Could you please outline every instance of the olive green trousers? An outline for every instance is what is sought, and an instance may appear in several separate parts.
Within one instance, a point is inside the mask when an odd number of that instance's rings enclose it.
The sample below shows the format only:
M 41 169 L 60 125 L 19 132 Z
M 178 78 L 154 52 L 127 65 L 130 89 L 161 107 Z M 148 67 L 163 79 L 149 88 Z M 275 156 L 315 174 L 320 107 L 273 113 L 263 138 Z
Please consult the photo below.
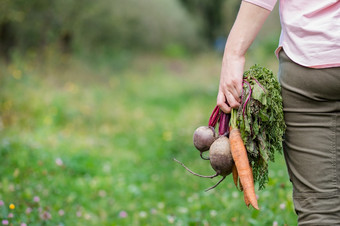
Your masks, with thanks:
M 284 144 L 284 153 L 290 179 L 293 186 L 293 198 L 295 210 L 298 216 L 298 225 L 340 225 L 340 67 L 321 69 L 315 69 L 304 67 L 295 63 L 288 58 L 282 50 L 279 55 L 280 62 L 279 66 L 279 79 L 282 89 L 283 104 L 285 120 L 287 127 Z

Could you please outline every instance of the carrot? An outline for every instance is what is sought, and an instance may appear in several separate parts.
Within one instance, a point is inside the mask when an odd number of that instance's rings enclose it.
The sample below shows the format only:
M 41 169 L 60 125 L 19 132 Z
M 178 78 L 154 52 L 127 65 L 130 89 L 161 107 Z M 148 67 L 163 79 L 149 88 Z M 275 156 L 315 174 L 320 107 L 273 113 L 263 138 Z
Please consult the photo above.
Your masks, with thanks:
M 241 190 L 239 191 L 243 191 L 243 188 L 241 182 L 239 180 L 238 174 L 235 163 L 233 166 L 232 172 L 233 176 L 233 179 L 235 186 L 239 189 Z M 245 193 L 243 193 L 244 197 L 244 200 L 247 207 L 249 207 L 250 203 L 248 198 L 247 197 Z
M 234 163 L 232 170 L 232 174 L 234 183 L 237 188 L 238 188 L 238 175 L 236 167 L 236 166 Z
M 237 186 L 235 187 L 241 191 L 243 191 L 242 185 L 238 176 L 237 168 L 236 167 L 235 163 L 233 164 L 232 173 L 234 185 Z
M 244 196 L 246 204 L 247 204 L 247 199 L 251 205 L 256 209 L 258 210 L 259 209 L 256 196 L 252 171 L 248 158 L 246 149 L 243 142 L 240 131 L 241 130 L 230 127 L 230 133 L 229 137 L 232 156 L 236 166 L 238 174 L 239 177 L 243 188 Z
M 246 193 L 242 193 L 244 194 L 244 200 L 247 207 L 249 207 L 250 203 L 248 197 L 247 198 Z M 241 182 L 239 181 L 240 190 L 243 191 L 243 188 Z M 252 168 L 250 168 L 251 170 L 252 172 Z M 251 174 L 252 176 L 254 175 L 252 174 Z
M 237 169 L 235 163 L 233 165 L 232 172 L 234 185 L 237 186 L 235 187 L 241 191 L 243 191 L 243 188 L 239 178 L 238 175 Z
M 242 193 L 244 194 L 244 200 L 247 207 L 249 207 L 250 203 L 249 199 L 248 198 L 246 195 L 246 193 Z

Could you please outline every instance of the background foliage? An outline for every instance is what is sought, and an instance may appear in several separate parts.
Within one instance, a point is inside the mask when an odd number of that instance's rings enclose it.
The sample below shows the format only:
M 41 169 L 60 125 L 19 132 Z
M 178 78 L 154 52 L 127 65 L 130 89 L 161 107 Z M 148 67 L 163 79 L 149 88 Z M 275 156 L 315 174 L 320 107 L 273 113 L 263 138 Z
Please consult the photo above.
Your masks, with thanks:
M 80 1 L 72 0 L 49 1 L 43 0 L 33 0 L 29 1 L 19 0 L 1 0 L 0 5 L 0 41 L 1 53 L 8 57 L 15 50 L 25 53 L 27 51 L 54 47 L 67 52 L 92 52 L 100 53 L 104 51 L 131 50 L 154 51 L 178 45 L 188 50 L 200 50 L 208 48 L 219 38 L 226 37 L 236 16 L 240 2 L 236 0 L 203 1 L 195 0 L 164 0 L 160 1 L 154 0 L 116 0 L 112 1 L 106 0 L 91 1 L 87 0 Z M 274 32 L 279 30 L 274 28 Z

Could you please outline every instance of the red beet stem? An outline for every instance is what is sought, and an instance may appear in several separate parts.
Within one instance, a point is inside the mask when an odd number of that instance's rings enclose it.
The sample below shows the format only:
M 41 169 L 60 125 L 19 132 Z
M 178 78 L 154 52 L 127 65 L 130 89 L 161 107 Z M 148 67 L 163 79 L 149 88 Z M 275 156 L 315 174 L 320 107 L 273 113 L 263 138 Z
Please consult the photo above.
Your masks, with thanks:
M 221 114 L 219 125 L 219 135 L 226 135 L 228 134 L 230 129 L 229 128 L 230 114 L 227 114 L 223 112 Z
M 223 111 L 220 118 L 219 127 L 219 135 L 223 135 L 224 134 L 225 126 L 225 114 Z
M 244 80 L 243 82 L 247 84 L 249 87 L 249 93 L 245 102 L 243 106 L 242 112 L 243 116 L 244 117 L 246 106 L 251 96 L 252 92 L 251 86 L 249 82 Z
M 216 106 L 213 111 L 210 117 L 209 122 L 209 126 L 211 126 L 215 128 L 216 125 L 221 115 L 220 110 L 218 106 Z

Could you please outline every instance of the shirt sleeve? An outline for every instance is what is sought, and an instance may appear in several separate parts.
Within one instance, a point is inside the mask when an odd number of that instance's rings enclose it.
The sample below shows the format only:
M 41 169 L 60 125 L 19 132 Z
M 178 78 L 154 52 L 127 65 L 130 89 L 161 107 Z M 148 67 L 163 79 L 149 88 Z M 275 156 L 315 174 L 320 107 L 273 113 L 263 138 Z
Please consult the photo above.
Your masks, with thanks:
M 277 1 L 278 0 L 242 0 L 250 3 L 251 3 L 266 9 L 272 11 Z

